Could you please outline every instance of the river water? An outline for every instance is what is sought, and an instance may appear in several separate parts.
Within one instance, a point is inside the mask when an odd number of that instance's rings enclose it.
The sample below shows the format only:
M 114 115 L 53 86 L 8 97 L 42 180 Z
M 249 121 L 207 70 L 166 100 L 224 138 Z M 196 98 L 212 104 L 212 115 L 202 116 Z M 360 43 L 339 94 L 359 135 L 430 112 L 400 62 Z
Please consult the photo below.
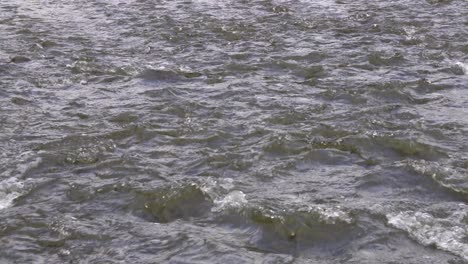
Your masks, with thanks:
M 0 263 L 424 263 L 468 263 L 468 0 L 379 0 L 263 1 L 193 0 L 1 0 L 0 13 Z

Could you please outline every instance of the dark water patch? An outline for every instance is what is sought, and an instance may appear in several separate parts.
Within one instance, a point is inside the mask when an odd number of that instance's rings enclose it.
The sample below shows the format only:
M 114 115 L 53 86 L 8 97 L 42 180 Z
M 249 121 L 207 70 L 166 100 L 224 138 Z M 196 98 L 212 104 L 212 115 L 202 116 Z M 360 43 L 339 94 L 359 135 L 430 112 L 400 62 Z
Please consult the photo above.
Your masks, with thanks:
M 281 111 L 283 112 L 273 114 L 273 116 L 268 119 L 268 122 L 270 122 L 274 124 L 285 125 L 285 126 L 294 124 L 295 123 L 306 122 L 308 119 L 308 114 L 293 110 L 289 110 L 287 111 Z
M 139 124 L 129 124 L 131 125 L 127 125 L 120 129 L 117 129 L 114 131 L 107 133 L 104 137 L 109 140 L 117 140 L 121 142 L 125 142 L 125 141 L 130 139 L 135 138 L 139 140 L 143 140 L 146 138 L 151 138 L 152 136 L 153 135 L 147 132 L 147 128 L 143 125 Z
M 360 157 L 363 157 L 358 147 L 352 144 L 346 143 L 345 140 L 341 139 L 333 140 L 322 139 L 316 138 L 318 139 L 314 139 L 311 143 L 312 147 L 316 149 L 334 149 L 340 151 L 347 152 L 351 154 L 354 154 Z
M 444 100 L 443 95 L 436 92 L 448 88 L 441 85 L 431 83 L 424 79 L 421 80 L 408 82 L 407 83 L 395 82 L 388 82 L 372 84 L 369 85 L 369 95 L 376 98 L 380 100 L 384 100 L 390 103 L 405 103 L 409 105 L 431 103 L 431 102 Z
M 11 102 L 17 105 L 27 105 L 33 102 L 30 102 L 32 101 L 19 97 L 13 97 L 11 100 Z
M 92 137 L 70 136 L 58 141 L 42 144 L 35 146 L 35 151 L 41 151 L 47 153 L 46 156 L 52 155 L 47 159 L 55 159 L 59 164 L 63 163 L 74 164 L 92 164 L 97 162 L 105 157 L 106 153 L 111 152 L 115 149 L 115 145 L 112 140 L 103 140 L 96 137 Z
M 138 120 L 138 116 L 130 112 L 124 112 L 126 113 L 121 113 L 114 117 L 109 120 L 112 122 L 122 124 L 130 124 L 135 122 Z
M 89 82 L 100 83 L 105 83 L 124 82 L 129 81 L 129 77 L 123 76 L 119 76 L 106 75 L 102 76 L 93 78 L 90 78 L 86 81 L 82 81 L 79 83 L 84 85 L 88 84 Z
M 198 144 L 202 145 L 216 149 L 217 146 L 223 145 L 222 143 L 227 141 L 233 137 L 230 134 L 221 132 L 212 134 L 205 134 L 201 135 L 197 133 L 196 135 L 186 135 L 193 131 L 189 127 L 189 130 L 185 129 L 179 130 L 172 140 L 172 144 L 183 146 L 193 144 Z M 166 135 L 172 135 L 167 133 L 166 133 Z
M 324 91 L 319 94 L 321 98 L 322 98 L 328 101 L 334 101 L 348 103 L 352 105 L 360 104 L 365 103 L 369 100 L 366 98 L 361 94 L 352 90 L 346 90 L 338 91 L 334 89 L 329 89 L 325 91 Z
M 138 193 L 135 202 L 136 213 L 137 215 L 141 214 L 144 218 L 154 222 L 165 223 L 173 221 L 177 219 L 183 219 L 188 220 L 196 217 L 200 217 L 208 213 L 212 205 L 212 202 L 206 194 L 195 184 L 191 184 L 184 186 L 173 186 L 155 191 Z
M 304 144 L 304 142 L 291 139 L 284 135 L 277 135 L 275 136 L 271 136 L 267 138 L 263 147 L 263 151 L 270 153 L 273 155 L 296 155 L 304 152 L 308 150 L 308 146 Z
M 438 5 L 449 4 L 454 1 L 451 0 L 426 0 L 429 4 Z
M 298 169 L 303 168 L 310 171 L 310 166 L 307 164 L 311 163 L 317 165 L 322 165 L 349 164 L 353 164 L 357 160 L 350 156 L 349 152 L 344 151 L 334 148 L 326 148 L 322 149 L 318 148 L 319 149 L 314 149 L 308 152 L 301 157 L 299 161 L 297 161 L 297 165 Z M 362 162 L 361 158 L 358 156 L 357 163 Z
M 411 157 L 411 156 L 420 158 L 428 160 L 436 159 L 439 157 L 446 157 L 447 155 L 442 151 L 435 147 L 426 144 L 411 140 L 407 141 L 408 140 L 403 140 L 388 138 L 376 138 L 377 143 L 383 145 L 381 146 L 387 147 L 398 153 L 399 155 Z
M 359 149 L 362 156 L 369 157 L 374 157 L 383 155 L 386 159 L 391 158 L 398 160 L 408 158 L 412 159 L 435 160 L 439 160 L 448 157 L 444 151 L 438 147 L 416 141 L 416 140 L 407 139 L 385 136 L 376 137 L 348 138 L 343 140 L 343 144 L 347 143 Z
M 404 58 L 403 54 L 397 52 L 390 56 L 382 53 L 377 52 L 369 55 L 368 59 L 370 64 L 377 66 L 388 66 L 402 64 L 400 63 L 404 62 Z
M 312 51 L 304 55 L 290 55 L 278 57 L 278 59 L 280 58 L 286 60 L 290 60 L 302 62 L 311 63 L 318 63 L 330 57 L 327 53 L 318 51 Z
M 170 81 L 178 81 L 182 80 L 183 77 L 176 73 L 176 72 L 168 70 L 163 70 L 147 69 L 138 74 L 137 77 L 142 79 L 146 81 L 161 81 L 165 82 Z
M 212 167 L 219 168 L 223 168 L 237 171 L 241 172 L 245 171 L 250 168 L 254 165 L 254 161 L 246 161 L 242 159 L 241 160 L 241 156 L 225 154 L 223 155 L 212 155 L 207 158 L 207 163 Z
M 385 173 L 381 173 L 374 170 L 369 172 L 362 177 L 356 178 L 355 184 L 360 191 L 359 194 L 365 196 L 375 197 L 376 198 L 394 195 L 398 195 L 410 198 L 413 202 L 426 203 L 425 199 L 420 199 L 421 196 L 428 197 L 448 201 L 453 199 L 464 200 L 463 196 L 449 189 L 442 186 L 427 176 L 422 176 L 405 165 L 410 162 L 403 161 L 388 165 L 384 164 L 378 165 L 385 169 Z M 410 205 L 414 203 L 410 203 L 404 208 L 409 209 L 416 209 Z
M 10 60 L 11 63 L 25 63 L 31 61 L 31 58 L 25 56 L 19 55 L 12 57 Z

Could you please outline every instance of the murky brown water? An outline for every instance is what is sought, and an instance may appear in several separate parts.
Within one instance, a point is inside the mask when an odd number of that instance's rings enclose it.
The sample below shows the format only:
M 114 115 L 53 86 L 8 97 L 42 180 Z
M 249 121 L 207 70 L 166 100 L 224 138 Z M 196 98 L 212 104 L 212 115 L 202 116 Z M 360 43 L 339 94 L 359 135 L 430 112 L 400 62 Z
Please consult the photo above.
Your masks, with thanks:
M 467 263 L 468 253 L 468 2 L 464 0 L 366 1 L 362 0 L 286 1 L 238 1 L 74 0 L 7 0 L 0 3 L 0 263 L 396 263 Z

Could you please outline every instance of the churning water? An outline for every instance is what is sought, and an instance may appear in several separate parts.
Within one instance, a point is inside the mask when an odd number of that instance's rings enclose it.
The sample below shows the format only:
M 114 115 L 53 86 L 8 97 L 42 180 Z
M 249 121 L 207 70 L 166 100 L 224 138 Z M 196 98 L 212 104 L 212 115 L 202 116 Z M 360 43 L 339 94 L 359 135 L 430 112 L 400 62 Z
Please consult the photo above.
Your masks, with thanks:
M 0 263 L 398 263 L 468 263 L 468 0 L 324 0 L 320 1 L 228 0 L 1 0 L 0 13 Z

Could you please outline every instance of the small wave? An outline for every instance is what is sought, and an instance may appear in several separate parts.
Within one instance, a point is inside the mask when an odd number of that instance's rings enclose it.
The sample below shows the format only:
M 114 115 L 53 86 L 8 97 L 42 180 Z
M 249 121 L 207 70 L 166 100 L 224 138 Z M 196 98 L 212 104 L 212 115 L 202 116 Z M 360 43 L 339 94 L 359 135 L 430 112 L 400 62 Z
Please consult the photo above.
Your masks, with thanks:
M 0 210 L 4 209 L 13 205 L 15 199 L 19 197 L 23 194 L 24 187 L 24 183 L 20 181 L 16 178 L 11 178 L 0 182 Z
M 448 165 L 444 165 L 437 162 L 430 162 L 422 160 L 418 161 L 408 161 L 406 164 L 409 168 L 417 173 L 430 177 L 436 182 L 443 187 L 458 193 L 468 194 L 468 184 L 466 175 L 468 175 L 468 170 L 464 168 L 454 167 Z
M 98 61 L 93 58 L 83 57 L 79 57 L 72 63 L 65 66 L 74 74 L 88 76 L 94 76 L 92 81 L 102 81 L 106 78 L 119 77 L 125 77 L 129 75 L 129 72 L 124 67 L 120 67 L 112 65 L 109 65 L 103 62 Z
M 299 154 L 308 150 L 309 150 L 309 146 L 304 146 L 303 142 L 300 141 L 283 134 L 274 135 L 269 137 L 264 144 L 263 149 L 264 152 L 274 155 L 284 155 Z
M 331 250 L 339 249 L 349 243 L 349 240 L 357 229 L 352 218 L 347 213 L 336 207 L 314 206 L 307 206 L 304 208 L 272 209 L 257 205 L 256 207 L 252 205 L 242 211 L 242 219 L 240 223 L 240 227 L 244 227 L 251 236 L 250 242 L 257 248 L 261 250 L 282 252 L 287 253 L 294 254 L 306 249 L 309 250 L 320 245 L 327 247 Z
M 98 137 L 81 135 L 77 136 L 67 136 L 60 140 L 46 143 L 40 144 L 35 147 L 35 150 L 46 152 L 45 156 L 49 156 L 52 161 L 53 159 L 55 164 L 58 161 L 62 161 L 66 163 L 78 165 L 87 164 L 93 164 L 104 158 L 106 154 L 112 152 L 116 147 L 113 140 L 102 139 Z
M 368 59 L 369 63 L 375 66 L 390 66 L 397 65 L 401 63 L 405 60 L 404 56 L 400 53 L 397 52 L 391 56 L 386 56 L 385 54 L 379 53 L 373 53 L 368 56 Z
M 200 188 L 197 184 L 192 183 L 187 185 L 176 185 L 152 191 L 146 191 L 138 193 L 136 199 L 136 213 L 149 220 L 160 223 L 166 223 L 174 221 L 178 219 L 188 219 L 205 215 L 212 206 L 212 202 L 209 198 Z
M 208 195 L 217 197 L 213 202 L 213 206 L 211 210 L 212 217 L 218 221 L 241 228 L 246 228 L 248 233 L 251 233 L 254 242 L 257 246 L 269 248 L 275 247 L 271 242 L 269 238 L 273 237 L 276 240 L 286 242 L 298 239 L 302 243 L 310 243 L 307 241 L 330 241 L 335 240 L 339 237 L 346 236 L 351 229 L 355 220 L 348 212 L 339 206 L 333 206 L 309 204 L 300 199 L 289 202 L 286 208 L 284 204 L 270 204 L 265 200 L 249 200 L 247 195 L 241 191 L 235 189 L 235 183 L 231 180 L 223 180 L 220 182 L 212 181 L 204 186 L 212 186 L 209 188 L 204 188 Z
M 429 4 L 434 5 L 438 5 L 449 4 L 453 1 L 451 0 L 426 0 Z
M 157 190 L 143 191 L 138 193 L 136 198 L 137 208 L 145 214 L 152 216 L 153 221 L 162 222 L 169 222 L 179 219 L 187 219 L 193 217 L 207 216 L 211 213 L 214 218 L 224 218 L 236 222 L 238 221 L 246 223 L 251 222 L 256 222 L 256 218 L 262 219 L 271 217 L 279 219 L 282 224 L 284 219 L 289 219 L 294 222 L 300 218 L 312 218 L 320 224 L 333 225 L 341 223 L 350 224 L 354 221 L 352 217 L 341 208 L 321 205 L 312 205 L 301 203 L 296 204 L 291 208 L 283 208 L 281 205 L 271 206 L 264 204 L 260 201 L 249 201 L 245 193 L 235 188 L 236 184 L 232 179 L 218 179 L 209 178 L 197 183 L 175 183 Z
M 179 76 L 176 72 L 168 70 L 152 69 L 145 69 L 137 75 L 137 77 L 147 81 L 173 81 L 180 80 L 181 76 Z
M 466 223 L 468 216 L 468 207 L 463 204 L 447 204 L 443 206 L 437 206 L 424 211 L 407 211 L 396 213 L 387 214 L 388 223 L 395 228 L 405 231 L 414 239 L 426 246 L 434 246 L 438 248 L 452 253 L 462 257 L 468 261 L 468 246 L 467 242 L 468 234 L 468 227 Z
M 224 210 L 227 208 L 241 208 L 246 205 L 247 205 L 248 201 L 247 202 L 246 195 L 241 191 L 232 191 L 224 197 L 220 199 L 217 199 L 214 201 L 215 207 L 212 208 L 212 212 L 219 212 Z
M 146 191 L 139 193 L 136 198 L 137 210 L 141 212 L 145 218 L 158 222 L 163 223 L 171 222 L 178 219 L 187 219 L 197 217 L 207 216 L 210 212 L 217 213 L 232 209 L 241 209 L 247 202 L 244 192 L 233 190 L 234 186 L 233 181 L 231 178 L 216 180 L 211 177 L 197 183 L 176 183 L 158 190 Z
M 15 200 L 23 195 L 27 192 L 27 188 L 25 188 L 25 182 L 20 179 L 31 169 L 35 168 L 40 164 L 42 160 L 41 158 L 31 159 L 32 152 L 22 153 L 19 158 L 21 163 L 17 164 L 15 168 L 6 171 L 2 173 L 0 178 L 4 178 L 4 180 L 0 181 L 0 210 L 13 206 Z
M 456 62 L 452 67 L 452 71 L 457 75 L 463 75 L 468 74 L 468 64 L 460 62 Z
M 10 60 L 11 63 L 23 63 L 31 61 L 31 58 L 24 56 L 19 55 L 12 57 Z

